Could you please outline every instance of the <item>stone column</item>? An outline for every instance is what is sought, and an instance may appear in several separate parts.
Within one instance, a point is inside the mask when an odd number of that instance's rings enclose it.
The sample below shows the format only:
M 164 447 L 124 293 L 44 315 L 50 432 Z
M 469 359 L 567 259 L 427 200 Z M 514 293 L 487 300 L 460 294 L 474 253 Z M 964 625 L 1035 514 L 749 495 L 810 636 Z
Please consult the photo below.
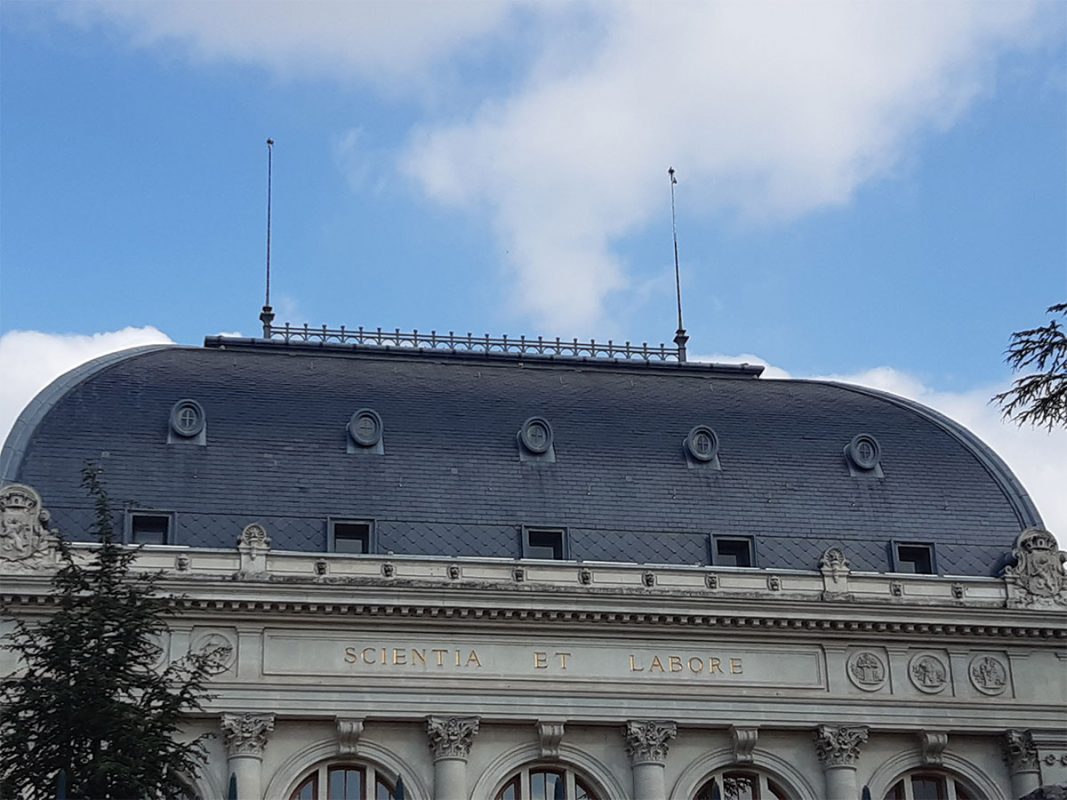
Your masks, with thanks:
M 228 788 L 231 774 L 236 777 L 237 793 L 238 800 L 262 800 L 261 772 L 263 751 L 270 733 L 274 730 L 275 718 L 273 714 L 238 713 L 222 715 L 220 722 L 228 758 L 226 782 Z
M 1005 733 L 1004 748 L 1004 756 L 1009 768 L 1013 798 L 1020 798 L 1038 788 L 1041 782 L 1037 750 L 1030 731 L 1010 730 Z
M 664 773 L 669 740 L 677 736 L 677 725 L 673 722 L 644 720 L 627 722 L 625 732 L 627 744 L 627 753 L 631 759 L 633 778 L 633 797 L 643 800 L 666 800 L 666 793 Z
M 817 754 L 823 768 L 826 800 L 856 800 L 859 796 L 856 780 L 856 762 L 859 756 L 860 746 L 867 741 L 869 732 L 868 727 L 838 727 L 822 725 L 817 728 L 815 736 Z
M 433 752 L 434 762 L 434 800 L 467 800 L 467 762 L 474 735 L 479 731 L 479 717 L 439 717 L 429 716 L 426 721 L 430 747 Z

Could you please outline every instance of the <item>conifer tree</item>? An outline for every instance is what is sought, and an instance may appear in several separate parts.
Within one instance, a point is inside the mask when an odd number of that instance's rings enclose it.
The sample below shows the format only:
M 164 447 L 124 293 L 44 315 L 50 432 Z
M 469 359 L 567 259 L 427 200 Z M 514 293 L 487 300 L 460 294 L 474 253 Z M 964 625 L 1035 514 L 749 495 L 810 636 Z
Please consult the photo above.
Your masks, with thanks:
M 97 469 L 86 466 L 82 483 L 96 506 L 92 532 L 100 542 L 88 559 L 81 557 L 61 538 L 58 547 L 61 566 L 53 578 L 49 614 L 41 621 L 23 619 L 3 610 L 14 621 L 14 630 L 3 645 L 20 659 L 20 667 L 0 685 L 0 796 L 42 800 L 55 800 L 59 784 L 69 800 L 168 800 L 185 796 L 178 775 L 195 776 L 205 760 L 203 737 L 188 742 L 180 739 L 181 721 L 186 714 L 200 710 L 207 697 L 205 683 L 217 664 L 218 652 L 194 653 L 166 664 L 160 642 L 174 609 L 173 599 L 160 592 L 161 573 L 138 572 L 135 566 L 137 551 L 115 542 L 111 506 Z
M 1054 319 L 1047 325 L 1013 333 L 1005 361 L 1017 372 L 1030 370 L 1014 381 L 1010 389 L 994 396 L 993 401 L 999 404 L 1005 417 L 1021 424 L 1029 424 L 1051 430 L 1056 426 L 1067 426 L 1067 333 L 1059 322 Z M 1067 302 L 1048 307 L 1047 313 L 1067 315 Z

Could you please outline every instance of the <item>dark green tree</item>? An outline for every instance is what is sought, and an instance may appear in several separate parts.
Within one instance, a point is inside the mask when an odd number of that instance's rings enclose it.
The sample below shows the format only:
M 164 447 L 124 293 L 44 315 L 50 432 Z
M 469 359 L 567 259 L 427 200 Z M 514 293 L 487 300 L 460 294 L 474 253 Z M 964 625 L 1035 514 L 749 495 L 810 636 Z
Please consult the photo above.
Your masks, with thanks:
M 1004 416 L 1017 422 L 1051 429 L 1056 426 L 1067 426 L 1067 336 L 1060 322 L 1054 319 L 1046 325 L 1013 333 L 1005 359 L 1015 372 L 1026 372 L 1014 381 L 1010 389 L 994 396 L 993 400 L 1001 407 Z M 1067 316 L 1067 302 L 1049 307 L 1046 312 L 1053 315 L 1059 314 Z
M 200 710 L 208 696 L 204 685 L 217 664 L 218 652 L 192 653 L 180 660 L 164 664 L 159 643 L 175 610 L 173 599 L 160 591 L 161 574 L 136 571 L 136 550 L 115 542 L 111 506 L 97 469 L 86 466 L 82 483 L 96 506 L 92 531 L 99 543 L 88 559 L 81 559 L 61 537 L 58 547 L 61 565 L 52 581 L 50 614 L 41 621 L 18 618 L 5 608 L 4 615 L 14 620 L 14 630 L 3 646 L 17 654 L 22 666 L 0 685 L 0 796 L 42 800 L 56 798 L 57 781 L 64 780 L 69 800 L 167 800 L 184 796 L 178 774 L 196 776 L 204 761 L 204 738 L 182 742 L 179 733 L 184 715 Z

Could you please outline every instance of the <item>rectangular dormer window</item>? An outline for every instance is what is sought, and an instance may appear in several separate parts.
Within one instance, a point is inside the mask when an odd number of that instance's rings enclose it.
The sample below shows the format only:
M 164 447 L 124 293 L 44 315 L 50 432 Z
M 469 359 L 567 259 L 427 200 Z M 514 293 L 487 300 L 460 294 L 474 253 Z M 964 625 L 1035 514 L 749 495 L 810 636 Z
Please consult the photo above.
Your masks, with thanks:
M 523 527 L 523 557 L 531 559 L 564 560 L 569 559 L 569 551 L 567 539 L 567 530 L 560 528 Z
M 893 542 L 893 548 L 894 562 L 892 570 L 899 573 L 918 574 L 936 574 L 936 564 L 933 545 L 921 543 L 909 543 Z
M 168 513 L 140 511 L 131 511 L 127 513 L 126 526 L 126 539 L 129 543 L 139 545 L 162 545 L 175 544 L 174 540 L 172 515 Z
M 712 563 L 716 566 L 743 567 L 755 567 L 755 558 L 753 540 L 749 537 L 731 537 L 715 536 L 712 540 Z
M 373 522 L 364 520 L 346 520 L 330 519 L 328 529 L 328 548 L 331 552 L 351 554 L 366 554 L 374 552 L 373 539 Z

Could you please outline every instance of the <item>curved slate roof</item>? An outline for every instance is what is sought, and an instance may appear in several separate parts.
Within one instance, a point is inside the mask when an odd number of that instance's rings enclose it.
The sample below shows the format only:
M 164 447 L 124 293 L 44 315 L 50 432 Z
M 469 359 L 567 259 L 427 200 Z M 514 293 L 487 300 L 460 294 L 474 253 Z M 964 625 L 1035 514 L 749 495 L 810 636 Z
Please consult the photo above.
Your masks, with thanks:
M 80 487 L 80 470 L 87 460 L 100 462 L 115 506 L 175 512 L 177 543 L 197 547 L 232 547 L 245 524 L 264 522 L 277 550 L 325 551 L 327 518 L 374 520 L 379 552 L 402 554 L 520 557 L 522 525 L 566 527 L 572 559 L 686 564 L 709 563 L 708 535 L 753 536 L 759 567 L 814 569 L 826 547 L 842 546 L 854 569 L 888 571 L 892 540 L 934 543 L 941 573 L 996 575 L 1021 528 L 1042 524 L 1032 504 L 1006 466 L 969 432 L 927 408 L 883 393 L 828 382 L 758 379 L 743 371 L 674 364 L 657 366 L 574 359 L 539 359 L 284 345 L 256 340 L 210 339 L 207 347 L 145 347 L 80 368 L 44 390 L 19 420 L 0 459 L 0 478 L 31 484 L 40 492 L 58 527 L 70 536 L 87 529 L 92 510 Z M 199 401 L 207 416 L 207 444 L 167 443 L 170 408 L 183 397 Z M 376 409 L 384 423 L 383 453 L 349 452 L 346 425 L 356 408 Z M 525 419 L 537 415 L 551 422 L 556 460 L 521 460 L 516 434 Z M 842 449 L 860 432 L 874 435 L 880 444 L 882 477 L 852 474 Z M 720 437 L 719 471 L 687 460 L 682 443 L 692 426 L 709 424 Z

